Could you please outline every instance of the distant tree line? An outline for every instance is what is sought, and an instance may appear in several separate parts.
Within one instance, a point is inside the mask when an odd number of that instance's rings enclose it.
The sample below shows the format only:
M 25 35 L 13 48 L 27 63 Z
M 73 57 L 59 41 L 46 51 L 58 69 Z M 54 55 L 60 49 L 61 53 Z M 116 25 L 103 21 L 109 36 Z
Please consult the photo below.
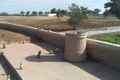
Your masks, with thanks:
M 38 11 L 21 11 L 20 14 L 22 16 L 42 16 L 43 14 L 43 12 L 42 11 L 36 12 Z
M 44 11 L 20 11 L 20 13 L 19 13 L 10 14 L 6 12 L 2 12 L 1 11 L 0 16 L 45 16 L 49 14 L 49 13 L 54 14 L 56 14 L 57 17 L 60 17 L 67 16 L 71 13 L 67 10 L 63 9 L 52 8 L 50 11 L 42 12 Z M 86 13 L 88 14 L 86 15 L 99 16 L 99 14 L 101 10 L 99 9 L 91 10 L 87 8 L 83 7 L 80 8 Z
M 97 8 L 93 10 L 91 10 L 85 7 L 81 6 L 81 9 L 85 14 L 95 16 L 99 16 L 101 11 L 101 10 Z M 71 13 L 67 10 L 59 9 L 54 8 L 52 9 L 51 9 L 50 13 L 55 13 L 59 16 L 65 15 L 69 15 Z
M 61 17 L 62 16 L 67 15 L 67 10 L 62 9 L 58 9 L 54 8 L 52 9 L 48 12 L 44 12 L 40 11 L 39 12 L 35 11 L 29 12 L 31 11 L 28 11 L 24 12 L 26 11 L 21 11 L 20 14 L 22 16 L 39 16 L 48 15 L 49 13 L 54 14 L 58 15 L 57 16 L 57 17 Z
M 82 6 L 81 8 L 80 6 L 80 11 L 84 12 L 82 14 L 84 13 L 85 14 L 88 16 L 102 16 L 100 15 L 109 16 L 115 16 L 120 19 L 120 0 L 110 0 L 106 3 L 105 4 L 105 12 L 102 14 L 100 14 L 101 10 L 97 8 L 93 10 L 90 9 Z M 45 16 L 49 14 L 49 13 L 54 14 L 56 14 L 57 17 L 70 16 L 71 13 L 70 10 L 61 9 L 53 8 L 49 11 L 44 12 L 42 11 L 22 11 L 19 13 L 10 14 L 6 12 L 2 12 L 1 11 L 0 16 Z M 73 7 L 75 7 L 74 5 Z
M 106 3 L 105 4 L 105 9 L 106 9 L 104 13 L 103 14 L 99 13 L 101 12 L 101 10 L 97 8 L 93 10 L 90 9 L 86 7 L 81 6 L 81 8 L 79 5 L 73 4 L 69 7 L 69 10 L 61 9 L 53 8 L 49 11 L 44 12 L 42 11 L 21 11 L 20 13 L 16 14 L 11 14 L 4 12 L 0 13 L 0 16 L 8 16 L 12 15 L 23 16 L 47 16 L 49 14 L 57 14 L 55 15 L 59 18 L 60 17 L 66 16 L 69 16 L 68 22 L 76 27 L 77 26 L 81 23 L 79 22 L 85 19 L 88 19 L 89 16 L 102 16 L 100 15 L 104 16 L 102 15 L 107 16 L 116 16 L 119 20 L 120 18 L 120 0 L 111 0 Z
M 10 15 L 6 12 L 2 12 L 1 14 L 0 12 L 0 16 L 8 16 Z

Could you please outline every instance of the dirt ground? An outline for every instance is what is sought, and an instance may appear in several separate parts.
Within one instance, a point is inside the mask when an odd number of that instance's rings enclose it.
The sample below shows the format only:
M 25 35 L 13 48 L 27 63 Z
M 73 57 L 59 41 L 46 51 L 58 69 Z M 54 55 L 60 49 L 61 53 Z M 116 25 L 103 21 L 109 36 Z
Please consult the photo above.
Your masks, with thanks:
M 74 27 L 73 26 L 68 24 L 67 21 L 68 17 L 59 18 L 59 19 L 56 17 L 39 16 L 0 16 L 0 21 L 4 21 L 13 23 L 27 25 L 39 28 L 50 29 L 56 31 L 63 31 L 70 30 L 74 30 Z M 107 27 L 116 26 L 120 26 L 120 20 L 117 19 L 112 17 L 107 18 L 101 17 L 96 17 L 98 18 L 94 17 L 91 17 L 87 20 L 85 20 L 80 23 L 79 27 L 82 28 L 87 29 L 96 28 Z
M 22 34 L 9 31 L 0 29 L 0 44 L 7 43 L 7 44 L 15 42 L 20 43 L 26 42 L 30 42 L 30 37 L 27 36 Z
M 59 20 L 57 17 L 53 17 L 39 16 L 0 16 L 0 22 L 7 22 L 26 25 L 32 26 L 38 28 L 50 29 L 56 31 L 63 31 L 74 30 L 74 29 L 71 25 L 70 26 L 67 22 L 68 17 L 59 18 Z M 84 20 L 84 21 L 80 23 L 80 29 L 86 29 L 84 30 L 91 29 L 92 29 L 104 27 L 119 26 L 120 26 L 120 20 L 119 20 L 115 18 L 93 18 L 93 17 L 87 20 Z M 4 30 L 0 30 L 0 43 L 7 42 L 7 43 L 14 42 L 19 42 L 28 41 L 28 42 L 30 41 L 30 37 L 26 36 L 22 34 L 9 31 Z

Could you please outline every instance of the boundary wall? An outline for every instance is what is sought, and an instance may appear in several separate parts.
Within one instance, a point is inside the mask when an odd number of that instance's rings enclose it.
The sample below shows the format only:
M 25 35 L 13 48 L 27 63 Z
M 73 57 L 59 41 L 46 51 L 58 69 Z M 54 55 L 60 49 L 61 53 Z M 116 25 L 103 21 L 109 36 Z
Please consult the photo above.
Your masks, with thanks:
M 88 53 L 83 56 L 89 56 L 94 59 L 94 60 L 99 61 L 114 67 L 119 69 L 120 71 L 120 45 L 110 43 L 102 41 L 92 39 L 88 39 L 87 38 L 87 43 L 85 47 L 85 45 L 86 41 L 83 41 L 86 40 L 86 39 L 84 39 L 77 36 L 80 36 L 80 34 L 76 34 L 73 36 L 65 35 L 55 32 L 47 30 L 39 29 L 28 26 L 12 24 L 10 23 L 0 23 L 0 28 L 3 29 L 9 30 L 22 33 L 26 35 L 33 36 L 37 38 L 41 39 L 48 43 L 55 45 L 58 47 L 63 48 L 65 52 L 64 53 L 65 59 L 67 59 L 69 61 L 82 61 L 78 59 L 80 58 L 83 59 L 82 60 L 86 58 L 87 57 L 81 58 L 82 56 L 82 54 L 87 52 Z M 75 44 L 72 42 L 74 42 L 73 39 L 76 40 Z M 73 46 L 74 49 L 71 49 L 73 48 L 68 46 Z M 84 48 L 80 47 L 83 45 Z M 81 54 L 81 50 L 82 48 L 82 52 Z M 72 58 L 73 56 L 74 58 L 74 59 Z M 68 52 L 71 51 L 70 53 Z M 74 54 L 76 55 L 73 55 Z
M 31 37 L 40 39 L 44 40 L 44 41 L 57 46 L 57 47 L 64 48 L 65 36 L 65 35 L 57 33 L 58 32 L 55 32 L 47 30 L 39 29 L 29 26 L 20 25 L 9 23 L 0 23 L 0 29 L 3 29 L 12 31 L 25 34 L 26 35 Z

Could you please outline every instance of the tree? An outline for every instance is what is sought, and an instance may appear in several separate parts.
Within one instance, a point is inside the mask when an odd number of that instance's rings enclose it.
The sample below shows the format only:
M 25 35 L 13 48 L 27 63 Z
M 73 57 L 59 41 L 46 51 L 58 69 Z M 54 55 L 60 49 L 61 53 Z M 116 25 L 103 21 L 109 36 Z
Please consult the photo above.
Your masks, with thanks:
M 63 10 L 65 9 L 61 10 L 61 12 L 63 15 L 67 15 L 67 10 Z
M 80 23 L 81 20 L 82 22 L 82 20 L 87 18 L 87 15 L 85 11 L 81 8 L 75 4 L 71 4 L 73 5 L 69 7 L 70 13 L 69 17 L 70 15 L 70 19 L 68 20 L 70 24 L 77 25 L 81 24 Z
M 55 15 L 59 18 L 60 17 L 64 17 L 62 16 L 67 15 L 67 10 L 61 9 L 55 9 L 51 11 L 57 14 Z
M 0 16 L 8 16 L 10 15 L 6 12 L 2 12 L 1 14 L 0 12 Z
M 96 8 L 95 10 L 94 8 L 94 14 L 97 16 L 99 16 L 99 14 L 101 10 Z
M 90 15 L 95 16 L 95 14 L 93 10 L 88 10 L 88 13 L 86 14 Z
M 47 12 L 47 11 L 43 14 L 47 15 L 51 12 Z
M 57 13 L 57 10 L 58 9 L 54 8 L 50 10 L 50 13 Z
M 29 16 L 30 15 L 30 11 L 27 11 L 26 14 L 26 16 Z
M 41 11 L 37 12 L 39 13 L 39 17 L 40 16 L 44 13 Z
M 105 10 L 104 14 L 103 12 L 104 17 L 111 16 L 111 13 L 107 10 Z
M 58 9 L 57 12 L 57 16 L 58 18 L 63 17 L 64 13 L 63 15 L 62 10 Z
M 22 11 L 20 12 L 21 16 L 24 16 L 26 14 L 24 13 L 26 12 Z
M 89 18 L 87 17 L 88 13 L 88 10 L 89 12 L 88 8 L 82 6 L 81 8 L 80 6 L 81 13 L 81 17 L 84 19 Z
M 31 13 L 32 16 L 37 16 L 37 12 L 36 11 L 32 11 L 32 15 Z
M 110 12 L 110 13 L 114 15 L 120 19 L 120 0 L 110 0 L 110 2 L 107 2 L 105 5 L 106 10 Z

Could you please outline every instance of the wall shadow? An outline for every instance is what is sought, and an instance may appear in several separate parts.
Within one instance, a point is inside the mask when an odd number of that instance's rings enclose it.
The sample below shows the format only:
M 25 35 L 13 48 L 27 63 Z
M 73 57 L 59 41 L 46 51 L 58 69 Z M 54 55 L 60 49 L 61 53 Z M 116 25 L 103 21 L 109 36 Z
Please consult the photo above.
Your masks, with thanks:
M 60 48 L 56 48 L 59 50 L 52 52 L 54 53 L 50 53 L 46 55 L 42 54 L 44 55 L 40 55 L 40 58 L 37 57 L 37 53 L 36 55 L 32 55 L 28 56 L 25 58 L 27 61 L 36 62 L 61 62 L 65 61 L 64 58 L 64 54 L 62 53 L 64 53 L 62 49 Z M 52 50 L 53 50 L 57 47 L 53 45 L 47 43 L 41 42 L 42 43 L 37 43 L 35 44 L 41 47 L 45 50 L 47 51 Z
M 98 78 L 98 80 L 119 80 L 120 78 L 119 73 L 120 75 L 120 72 L 117 70 L 107 65 L 93 61 L 89 61 L 91 60 L 83 62 L 77 63 L 72 63 L 73 65 L 78 67 L 86 72 L 87 72 L 93 76 L 96 76 L 94 77 Z
M 27 61 L 34 62 L 64 62 L 64 61 L 63 57 L 59 56 L 47 56 L 41 55 L 39 58 L 35 55 L 31 55 L 33 56 L 29 56 L 25 58 Z

